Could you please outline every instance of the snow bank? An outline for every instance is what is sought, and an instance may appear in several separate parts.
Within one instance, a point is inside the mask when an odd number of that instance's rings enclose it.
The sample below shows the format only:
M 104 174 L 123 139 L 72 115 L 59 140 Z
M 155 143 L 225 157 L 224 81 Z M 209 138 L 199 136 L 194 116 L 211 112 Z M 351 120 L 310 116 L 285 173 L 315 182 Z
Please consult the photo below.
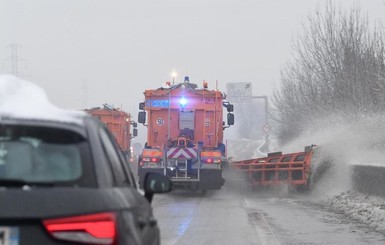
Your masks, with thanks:
M 51 103 L 42 88 L 31 82 L 23 80 L 14 76 L 8 75 L 0 75 L 0 116 L 6 116 L 29 119 L 41 119 L 45 120 L 65 122 L 81 124 L 82 123 L 81 116 L 85 114 L 85 112 L 66 110 L 57 107 Z
M 370 196 L 352 192 L 348 192 L 332 197 L 323 203 L 330 209 L 335 212 L 342 213 L 349 217 L 362 223 L 367 225 L 373 229 L 378 232 L 385 233 L 385 199 L 380 197 Z

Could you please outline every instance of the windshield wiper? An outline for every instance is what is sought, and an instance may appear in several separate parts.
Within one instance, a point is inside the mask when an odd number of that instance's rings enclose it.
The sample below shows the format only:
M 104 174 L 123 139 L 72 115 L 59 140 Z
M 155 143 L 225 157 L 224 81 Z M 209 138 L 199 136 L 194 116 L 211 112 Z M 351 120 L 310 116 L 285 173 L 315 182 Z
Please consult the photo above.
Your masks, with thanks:
M 0 187 L 22 187 L 27 186 L 32 187 L 36 186 L 47 187 L 51 187 L 55 185 L 53 183 L 43 182 L 32 182 L 19 179 L 0 179 Z

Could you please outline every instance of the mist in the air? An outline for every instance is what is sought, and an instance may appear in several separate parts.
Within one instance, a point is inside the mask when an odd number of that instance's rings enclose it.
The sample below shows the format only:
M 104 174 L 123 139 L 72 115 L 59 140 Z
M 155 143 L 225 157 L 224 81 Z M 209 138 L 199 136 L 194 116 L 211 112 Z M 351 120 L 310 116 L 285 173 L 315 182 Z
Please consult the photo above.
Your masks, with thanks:
M 298 138 L 282 148 L 284 152 L 302 151 L 304 146 L 313 144 L 317 145 L 311 167 L 313 179 L 313 192 L 322 195 L 326 195 L 335 194 L 352 189 L 351 177 L 352 165 L 385 165 L 385 134 L 383 133 L 385 129 L 384 121 L 385 117 L 381 115 L 371 116 L 363 116 L 355 120 L 349 120 L 346 116 L 338 115 L 330 115 L 329 117 L 315 121 Z

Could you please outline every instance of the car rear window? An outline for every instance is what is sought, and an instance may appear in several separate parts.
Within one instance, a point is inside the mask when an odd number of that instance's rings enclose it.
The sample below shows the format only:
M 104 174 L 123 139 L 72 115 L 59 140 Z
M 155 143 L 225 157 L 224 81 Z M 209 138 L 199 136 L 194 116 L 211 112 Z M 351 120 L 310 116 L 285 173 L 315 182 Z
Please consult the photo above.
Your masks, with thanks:
M 88 144 L 85 138 L 76 132 L 64 129 L 49 127 L 17 125 L 0 125 L 0 179 L 5 180 L 9 179 L 30 182 L 42 182 L 55 183 L 82 182 L 83 180 L 86 162 L 90 160 L 90 154 Z

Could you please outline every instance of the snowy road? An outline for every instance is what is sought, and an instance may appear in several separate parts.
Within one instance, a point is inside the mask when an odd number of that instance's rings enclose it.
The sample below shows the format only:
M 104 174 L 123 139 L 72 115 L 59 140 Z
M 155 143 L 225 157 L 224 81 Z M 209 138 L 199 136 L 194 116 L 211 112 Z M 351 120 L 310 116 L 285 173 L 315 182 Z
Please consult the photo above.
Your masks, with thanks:
M 163 245 L 212 244 L 322 244 L 385 244 L 385 236 L 372 231 L 368 228 L 339 214 L 331 213 L 308 196 L 293 194 L 288 194 L 285 190 L 268 193 L 248 191 L 241 180 L 233 181 L 229 180 L 222 190 L 201 195 L 182 192 L 176 192 L 169 194 L 156 196 L 153 203 L 155 215 L 160 225 Z

